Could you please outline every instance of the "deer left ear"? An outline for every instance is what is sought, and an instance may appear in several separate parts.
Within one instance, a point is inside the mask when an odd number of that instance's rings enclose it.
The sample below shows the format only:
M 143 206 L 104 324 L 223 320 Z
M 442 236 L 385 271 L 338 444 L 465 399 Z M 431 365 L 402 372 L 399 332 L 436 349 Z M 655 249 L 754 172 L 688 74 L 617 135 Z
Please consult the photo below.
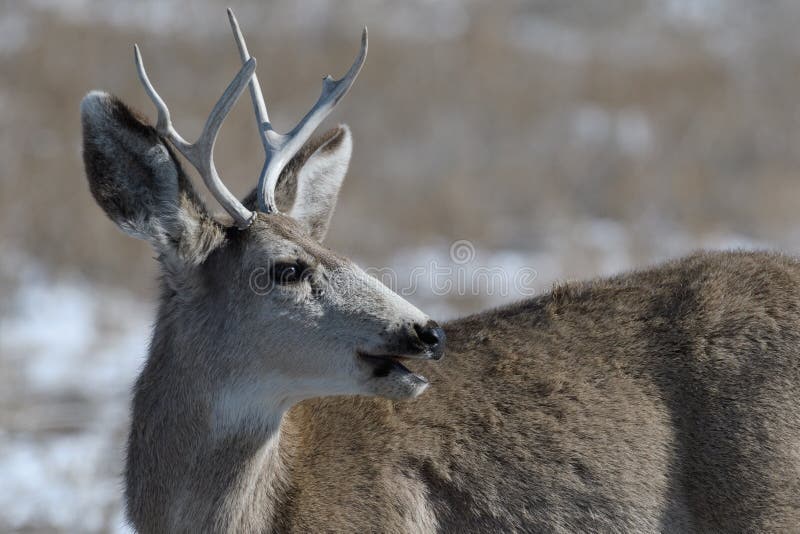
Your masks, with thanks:
M 296 175 L 296 191 L 289 215 L 304 225 L 313 238 L 321 242 L 326 235 L 336 203 L 339 191 L 347 171 L 352 152 L 352 140 L 349 128 L 345 124 L 332 129 L 314 142 L 321 143 L 305 161 Z

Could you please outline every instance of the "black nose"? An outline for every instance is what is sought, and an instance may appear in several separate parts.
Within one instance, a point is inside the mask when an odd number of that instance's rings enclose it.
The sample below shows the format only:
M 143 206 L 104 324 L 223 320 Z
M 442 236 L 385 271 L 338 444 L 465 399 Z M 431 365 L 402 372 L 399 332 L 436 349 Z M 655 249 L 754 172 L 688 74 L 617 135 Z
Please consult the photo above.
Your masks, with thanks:
M 429 320 L 424 326 L 417 324 L 414 325 L 414 329 L 417 335 L 420 340 L 432 354 L 432 357 L 435 361 L 441 359 L 444 353 L 444 349 L 446 337 L 443 329 L 434 320 Z

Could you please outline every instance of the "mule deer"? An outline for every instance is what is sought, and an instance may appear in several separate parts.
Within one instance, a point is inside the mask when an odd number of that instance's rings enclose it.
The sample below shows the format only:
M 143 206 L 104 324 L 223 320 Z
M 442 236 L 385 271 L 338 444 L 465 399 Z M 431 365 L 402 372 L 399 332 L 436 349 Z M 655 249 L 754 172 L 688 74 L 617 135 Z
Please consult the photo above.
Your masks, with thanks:
M 355 80 L 367 53 L 366 31 L 358 58 L 342 80 L 325 79 L 321 98 L 296 128 L 284 136 L 272 130 L 251 59 L 233 15 L 229 14 L 244 65 L 216 105 L 197 143 L 187 143 L 172 126 L 168 109 L 149 81 L 138 48 L 135 61 L 142 81 L 159 114 L 155 129 L 110 94 L 91 92 L 82 102 L 85 165 L 92 193 L 109 217 L 127 233 L 152 243 L 163 271 L 160 304 L 147 362 L 136 383 L 125 473 L 127 516 L 140 532 L 423 532 L 446 531 L 560 532 L 761 531 L 797 530 L 800 517 L 800 265 L 792 258 L 766 253 L 706 253 L 614 278 L 559 285 L 550 294 L 440 325 L 322 244 L 351 153 L 351 133 L 342 125 L 311 141 L 311 134 Z M 226 189 L 215 169 L 212 152 L 219 126 L 248 85 L 267 158 L 256 191 L 240 202 Z M 232 220 L 219 222 L 204 208 L 169 144 L 188 158 Z M 262 276 L 270 291 L 253 291 L 252 273 Z

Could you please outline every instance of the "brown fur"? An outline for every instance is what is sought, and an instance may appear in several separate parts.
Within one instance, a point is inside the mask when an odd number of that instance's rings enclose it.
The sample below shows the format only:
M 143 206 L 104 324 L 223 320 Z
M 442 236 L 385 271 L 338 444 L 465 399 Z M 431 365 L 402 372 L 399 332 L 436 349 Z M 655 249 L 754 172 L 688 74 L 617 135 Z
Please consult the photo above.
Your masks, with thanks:
M 136 384 L 126 470 L 127 514 L 140 532 L 235 532 L 796 532 L 800 517 L 800 262 L 778 254 L 734 252 L 702 253 L 650 269 L 610 278 L 558 286 L 549 294 L 447 323 L 448 352 L 441 362 L 414 361 L 408 365 L 431 380 L 430 388 L 417 399 L 402 401 L 356 396 L 319 398 L 295 402 L 287 390 L 286 411 L 250 403 L 253 376 L 281 389 L 258 373 L 279 363 L 296 342 L 314 349 L 320 328 L 297 322 L 284 335 L 297 335 L 290 344 L 282 336 L 264 337 L 279 319 L 275 313 L 259 315 L 274 302 L 247 289 L 248 268 L 288 255 L 313 263 L 324 287 L 325 277 L 350 263 L 326 249 L 290 216 L 261 214 L 248 231 L 227 230 L 208 218 L 173 159 L 146 165 L 133 147 L 149 150 L 162 142 L 150 131 L 118 117 L 121 104 L 102 101 L 116 109 L 111 114 L 89 101 L 84 122 L 87 174 L 98 202 L 120 226 L 135 235 L 146 235 L 161 253 L 165 281 L 148 361 Z M 359 316 L 381 293 L 356 294 L 359 307 L 348 309 L 348 333 L 355 338 L 392 310 L 388 303 Z M 286 290 L 285 310 L 316 298 L 298 289 Z M 288 361 L 311 366 L 304 353 L 292 354 Z M 127 165 L 113 163 L 113 154 L 128 154 Z M 325 340 L 340 343 L 342 333 Z
M 449 352 L 443 362 L 417 365 L 433 384 L 419 400 L 398 403 L 372 399 L 333 399 L 306 401 L 290 411 L 283 424 L 288 480 L 294 480 L 278 519 L 278 531 L 371 531 L 398 531 L 405 509 L 396 499 L 396 486 L 409 479 L 421 483 L 442 531 L 597 532 L 792 532 L 800 522 L 800 263 L 772 253 L 701 253 L 659 267 L 614 278 L 564 286 L 550 294 L 446 324 Z

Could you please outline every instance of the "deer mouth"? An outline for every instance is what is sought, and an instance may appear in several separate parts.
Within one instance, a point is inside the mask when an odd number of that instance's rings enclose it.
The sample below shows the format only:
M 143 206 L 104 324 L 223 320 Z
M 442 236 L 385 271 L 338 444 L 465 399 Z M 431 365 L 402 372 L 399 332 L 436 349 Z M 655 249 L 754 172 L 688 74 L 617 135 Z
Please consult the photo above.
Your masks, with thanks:
M 367 354 L 359 351 L 358 355 L 360 359 L 368 364 L 372 367 L 372 373 L 374 377 L 380 378 L 389 376 L 393 372 L 409 376 L 423 383 L 429 383 L 426 378 L 413 372 L 400 362 L 401 360 L 416 359 L 420 359 L 400 355 L 380 354 Z

